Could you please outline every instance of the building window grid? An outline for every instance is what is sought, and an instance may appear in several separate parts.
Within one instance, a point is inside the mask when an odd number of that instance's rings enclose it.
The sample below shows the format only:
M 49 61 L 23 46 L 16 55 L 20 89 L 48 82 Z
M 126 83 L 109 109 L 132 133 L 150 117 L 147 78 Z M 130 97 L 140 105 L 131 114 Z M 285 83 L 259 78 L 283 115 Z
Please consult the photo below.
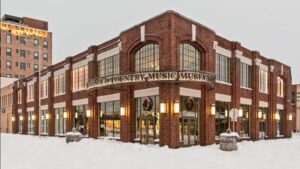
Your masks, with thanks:
M 249 119 L 250 108 L 252 106 L 248 105 L 241 105 L 241 107 L 243 111 L 243 113 L 241 117 L 240 118 L 240 136 L 243 137 L 249 137 L 250 135 L 250 117 Z
M 277 77 L 277 96 L 282 97 L 284 97 L 284 81 L 281 77 Z
M 260 69 L 259 72 L 259 91 L 265 93 L 269 92 L 268 91 L 268 72 Z
M 20 37 L 20 44 L 24 44 L 25 46 L 26 42 L 26 38 L 24 37 Z
M 55 110 L 54 108 L 55 114 L 55 134 L 58 135 L 62 135 L 66 133 L 66 122 L 63 116 L 65 109 L 66 108 L 56 108 Z
M 25 70 L 26 68 L 26 64 L 22 62 L 20 62 L 20 70 Z
M 43 48 L 48 48 L 48 41 L 43 41 Z
M 57 95 L 64 94 L 65 92 L 65 74 L 61 74 L 54 77 L 54 94 Z
M 114 75 L 118 75 L 119 73 L 119 54 L 112 56 L 102 60 L 98 61 L 98 76 L 101 77 L 109 76 Z
M 27 86 L 27 101 L 33 101 L 34 99 L 34 85 L 29 85 L 31 86 Z
M 22 103 L 22 90 L 18 90 L 17 96 L 18 98 L 17 103 L 20 104 Z
M 221 81 L 226 83 L 230 83 L 230 58 L 218 53 L 216 53 L 216 79 L 217 81 Z
M 43 53 L 43 59 L 44 61 L 48 61 L 48 54 L 47 53 Z
M 34 72 L 38 72 L 39 71 L 39 67 L 38 64 L 34 64 Z
M 252 68 L 251 65 L 249 65 L 245 63 L 241 62 L 240 67 L 240 85 L 243 87 L 247 88 L 251 88 L 251 72 Z
M 6 48 L 6 55 L 7 57 L 11 57 L 12 56 L 12 52 L 11 48 Z
M 201 63 L 201 55 L 199 51 L 193 46 L 189 44 L 181 44 L 180 47 L 180 66 L 181 70 L 196 71 L 200 71 Z
M 11 69 L 12 68 L 11 61 L 6 61 L 6 69 Z
M 25 58 L 26 56 L 26 51 L 24 50 L 20 50 L 20 57 Z
M 11 37 L 11 34 L 6 34 L 6 42 L 7 44 L 11 44 L 11 39 L 12 41 Z
M 40 122 L 41 126 L 41 134 L 48 134 L 48 119 L 46 119 L 47 113 L 48 115 L 48 110 L 41 110 L 41 124 Z
M 86 88 L 88 80 L 88 65 L 86 65 L 84 66 L 73 70 L 73 91 L 76 91 L 81 90 Z
M 144 46 L 135 53 L 135 72 L 141 72 L 154 71 L 158 71 L 159 69 L 159 45 L 157 44 L 149 44 Z
M 33 44 L 34 42 L 34 47 L 38 47 L 39 43 L 38 39 L 34 39 Z
M 34 134 L 35 127 L 34 124 L 34 119 L 31 117 L 35 114 L 31 111 L 26 113 L 28 113 L 27 125 L 28 123 L 28 134 Z
M 34 52 L 34 60 L 39 60 L 39 53 L 38 52 Z
M 41 98 L 47 98 L 48 96 L 48 80 L 45 80 L 41 82 L 41 88 L 40 86 L 41 92 L 40 91 Z

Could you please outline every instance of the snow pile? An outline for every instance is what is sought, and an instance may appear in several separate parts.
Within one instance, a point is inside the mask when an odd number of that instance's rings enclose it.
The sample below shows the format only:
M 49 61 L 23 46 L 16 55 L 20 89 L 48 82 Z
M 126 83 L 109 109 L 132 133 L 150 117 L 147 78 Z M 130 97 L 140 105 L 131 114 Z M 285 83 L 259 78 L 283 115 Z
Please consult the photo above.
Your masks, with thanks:
M 239 134 L 235 132 L 230 132 L 232 133 L 222 133 L 221 132 L 220 137 L 235 137 L 239 138 Z
M 156 145 L 144 145 L 118 142 L 113 140 L 93 139 L 84 139 L 78 143 L 65 144 L 65 138 L 51 137 L 45 137 L 5 134 L 1 134 L 1 168 L 4 169 L 107 169 L 151 169 L 201 169 L 274 169 L 300 169 L 300 135 L 294 135 L 295 138 L 252 142 L 250 141 L 238 142 L 239 150 L 232 152 L 224 152 L 220 150 L 218 145 L 205 146 L 205 147 L 198 146 L 176 149 L 170 149 L 166 147 L 160 147 Z

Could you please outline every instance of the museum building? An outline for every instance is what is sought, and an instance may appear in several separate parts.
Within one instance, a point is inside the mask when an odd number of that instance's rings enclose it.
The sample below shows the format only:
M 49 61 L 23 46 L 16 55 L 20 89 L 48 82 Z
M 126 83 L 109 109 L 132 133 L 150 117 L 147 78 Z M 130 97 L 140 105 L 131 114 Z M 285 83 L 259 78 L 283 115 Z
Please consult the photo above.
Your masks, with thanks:
M 290 98 L 291 98 L 291 68 L 283 63 L 262 56 L 259 52 L 250 50 L 244 47 L 238 42 L 228 40 L 216 34 L 215 31 L 173 11 L 168 11 L 121 32 L 118 36 L 102 44 L 90 47 L 86 50 L 72 57 L 67 57 L 62 61 L 30 76 L 19 80 L 14 83 L 12 124 L 14 133 L 51 136 L 63 136 L 67 132 L 76 129 L 86 137 L 115 139 L 125 142 L 139 142 L 143 144 L 152 144 L 167 145 L 172 148 L 196 145 L 206 145 L 217 143 L 221 132 L 225 132 L 228 128 L 239 133 L 242 140 L 251 140 L 285 138 L 291 137 L 292 122 Z

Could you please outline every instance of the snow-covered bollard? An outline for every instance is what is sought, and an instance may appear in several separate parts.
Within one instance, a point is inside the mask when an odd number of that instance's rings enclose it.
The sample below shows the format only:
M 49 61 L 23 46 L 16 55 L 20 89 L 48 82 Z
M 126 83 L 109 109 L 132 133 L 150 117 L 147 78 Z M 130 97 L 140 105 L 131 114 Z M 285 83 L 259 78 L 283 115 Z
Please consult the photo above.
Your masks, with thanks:
M 237 151 L 238 147 L 237 148 L 237 143 L 239 136 L 239 134 L 235 132 L 231 132 L 229 129 L 226 133 L 221 133 L 220 136 L 220 149 L 224 151 Z
M 66 143 L 73 142 L 79 142 L 81 140 L 82 136 L 82 134 L 74 129 L 72 131 L 65 134 L 66 138 Z

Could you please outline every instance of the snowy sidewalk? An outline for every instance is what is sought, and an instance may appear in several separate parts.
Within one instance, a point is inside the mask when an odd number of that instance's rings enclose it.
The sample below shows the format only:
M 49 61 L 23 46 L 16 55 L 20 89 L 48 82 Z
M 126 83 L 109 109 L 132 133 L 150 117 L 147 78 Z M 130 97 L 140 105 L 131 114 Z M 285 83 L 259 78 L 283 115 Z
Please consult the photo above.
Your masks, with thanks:
M 205 147 L 198 146 L 176 149 L 172 149 L 151 145 L 144 145 L 120 142 L 108 140 L 83 139 L 80 143 L 74 143 L 66 144 L 64 138 L 30 136 L 6 134 L 1 134 L 1 169 L 123 169 L 121 168 L 135 169 L 228 169 L 300 169 L 300 135 L 296 135 L 291 139 L 284 139 L 264 141 L 238 143 L 238 152 L 223 152 L 219 150 L 218 145 L 205 146 Z

